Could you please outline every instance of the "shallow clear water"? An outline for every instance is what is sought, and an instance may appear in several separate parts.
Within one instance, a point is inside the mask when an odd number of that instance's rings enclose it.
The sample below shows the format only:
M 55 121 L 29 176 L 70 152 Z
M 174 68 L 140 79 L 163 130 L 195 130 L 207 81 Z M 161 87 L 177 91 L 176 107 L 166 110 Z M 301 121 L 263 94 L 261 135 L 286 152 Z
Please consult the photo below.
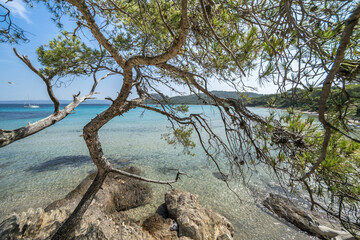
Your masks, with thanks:
M 226 216 L 233 224 L 236 230 L 235 239 L 310 239 L 310 237 L 280 222 L 257 207 L 248 190 L 240 182 L 232 182 L 231 186 L 240 196 L 243 201 L 239 201 L 223 182 L 211 174 L 216 171 L 215 166 L 207 160 L 202 150 L 198 147 L 194 150 L 195 156 L 183 156 L 181 147 L 174 148 L 161 139 L 161 135 L 168 132 L 168 123 L 166 118 L 155 113 L 147 111 L 143 114 L 143 109 L 134 109 L 124 115 L 114 119 L 101 130 L 100 135 L 105 154 L 117 165 L 135 165 L 141 169 L 144 176 L 161 180 L 174 179 L 175 173 L 168 168 L 178 168 L 187 173 L 191 178 L 185 177 L 173 186 L 199 195 L 200 203 Z M 70 191 L 90 172 L 95 170 L 82 137 L 82 127 L 94 116 L 108 107 L 104 105 L 80 105 L 75 112 L 62 121 L 34 135 L 16 142 L 0 149 L 0 219 L 14 211 L 18 212 L 23 211 L 30 207 L 43 207 L 55 200 L 63 197 Z M 0 129 L 13 129 L 35 121 L 52 112 L 52 105 L 42 105 L 37 109 L 31 109 L 25 108 L 21 105 L 0 105 Z M 143 218 L 154 212 L 159 205 L 163 202 L 164 194 L 170 187 L 152 184 L 154 195 L 152 202 L 145 206 L 127 212 L 136 219 Z M 199 113 L 204 111 L 211 120 L 212 128 L 221 131 L 221 122 L 215 110 L 209 106 L 191 106 L 190 111 Z M 273 180 L 261 170 L 251 179 L 251 183 L 264 189 L 268 189 L 268 183 Z M 253 110 L 262 115 L 267 115 L 267 109 L 255 108 Z

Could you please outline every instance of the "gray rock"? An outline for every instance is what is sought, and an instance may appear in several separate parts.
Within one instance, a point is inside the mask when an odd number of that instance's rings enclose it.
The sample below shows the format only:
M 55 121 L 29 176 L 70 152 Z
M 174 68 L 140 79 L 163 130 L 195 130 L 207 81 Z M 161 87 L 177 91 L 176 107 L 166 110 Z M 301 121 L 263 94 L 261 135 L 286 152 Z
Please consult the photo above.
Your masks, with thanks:
M 286 198 L 280 195 L 270 193 L 270 194 L 263 202 L 264 206 L 277 215 L 282 218 L 291 223 L 302 230 L 307 232 L 313 235 L 323 239 L 328 239 L 345 240 L 356 239 L 349 233 L 341 229 L 340 225 L 335 222 L 330 223 L 325 216 L 323 217 L 316 213 L 306 209 L 299 207 L 295 206 L 293 202 L 290 201 Z
M 170 217 L 176 220 L 179 225 L 179 238 L 185 237 L 196 240 L 218 239 L 217 240 L 233 239 L 234 229 L 231 223 L 224 217 L 217 213 L 202 207 L 198 202 L 198 196 L 192 194 L 187 192 L 184 192 L 178 189 L 173 189 L 165 194 L 165 201 Z
M 227 181 L 229 177 L 227 174 L 223 174 L 219 172 L 214 172 L 212 173 L 214 177 L 218 179 L 223 181 Z

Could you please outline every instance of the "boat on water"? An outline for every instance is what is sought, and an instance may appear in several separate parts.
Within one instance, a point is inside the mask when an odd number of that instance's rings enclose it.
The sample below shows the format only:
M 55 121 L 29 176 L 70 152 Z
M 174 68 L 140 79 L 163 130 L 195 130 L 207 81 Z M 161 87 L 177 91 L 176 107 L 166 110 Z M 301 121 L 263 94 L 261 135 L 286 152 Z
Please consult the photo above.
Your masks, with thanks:
M 30 108 L 35 109 L 36 108 L 40 108 L 40 106 L 35 104 L 30 104 L 30 99 L 28 94 L 27 100 L 27 104 L 25 100 L 24 104 L 24 108 Z
M 32 104 L 28 104 L 23 106 L 25 107 L 23 108 L 41 108 L 39 107 L 41 106 Z

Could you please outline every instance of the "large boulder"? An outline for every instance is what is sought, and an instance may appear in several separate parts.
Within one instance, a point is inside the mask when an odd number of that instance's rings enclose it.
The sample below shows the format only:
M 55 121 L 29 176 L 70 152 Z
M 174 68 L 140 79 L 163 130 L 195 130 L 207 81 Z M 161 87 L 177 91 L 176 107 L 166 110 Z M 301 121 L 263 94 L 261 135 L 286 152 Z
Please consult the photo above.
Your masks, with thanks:
M 205 208 L 200 205 L 198 201 L 198 196 L 187 192 L 184 192 L 178 189 L 173 189 L 165 194 L 165 201 L 170 217 L 174 219 L 178 224 L 179 238 L 184 237 L 196 240 L 206 240 L 210 239 L 219 240 L 228 240 L 233 239 L 234 229 L 231 223 L 223 216 L 211 210 Z
M 141 239 L 153 240 L 154 238 L 147 232 L 121 212 L 118 211 L 136 207 L 145 204 L 151 196 L 151 190 L 149 186 L 142 182 L 115 174 L 109 174 L 104 183 L 101 190 L 97 193 L 76 230 L 74 239 L 122 239 L 126 240 Z M 0 225 L 0 239 L 7 239 L 11 240 L 20 239 L 48 239 L 60 225 L 72 212 L 91 183 L 96 174 L 90 174 L 71 192 L 65 198 L 56 201 L 52 203 L 44 210 L 40 208 L 35 210 L 31 209 L 20 214 L 13 214 L 3 221 Z M 136 168 L 130 167 L 126 171 L 137 174 L 141 173 Z
M 351 234 L 344 230 L 335 222 L 330 223 L 328 217 L 324 216 L 320 216 L 320 214 L 311 211 L 295 205 L 296 201 L 292 201 L 280 195 L 270 193 L 268 197 L 263 201 L 263 205 L 272 212 L 278 216 L 293 224 L 300 229 L 309 233 L 322 239 L 328 239 L 345 240 L 356 239 Z
M 105 212 L 110 213 L 117 211 L 122 211 L 141 206 L 147 203 L 151 197 L 151 189 L 148 184 L 134 179 L 119 175 L 115 173 L 110 173 L 102 185 L 102 190 L 99 191 L 95 197 L 95 202 L 100 199 L 101 207 Z M 75 189 L 65 196 L 65 198 L 55 201 L 45 208 L 45 212 L 63 207 L 69 209 L 74 209 L 92 182 L 96 175 L 96 173 L 92 173 L 83 180 Z M 140 171 L 138 168 L 132 166 L 123 170 L 133 174 L 140 175 Z

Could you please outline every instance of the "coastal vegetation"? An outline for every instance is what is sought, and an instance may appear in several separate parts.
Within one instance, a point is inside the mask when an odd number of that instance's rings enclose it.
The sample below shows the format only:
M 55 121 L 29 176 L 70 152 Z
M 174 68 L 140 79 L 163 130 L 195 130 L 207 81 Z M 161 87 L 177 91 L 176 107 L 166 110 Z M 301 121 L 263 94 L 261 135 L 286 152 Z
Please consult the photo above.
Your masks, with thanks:
M 185 153 L 190 154 L 195 145 L 191 135 L 197 136 L 200 145 L 223 177 L 223 171 L 218 162 L 227 158 L 227 166 L 233 174 L 237 174 L 247 179 L 246 172 L 253 170 L 255 165 L 265 165 L 274 173 L 283 188 L 295 193 L 303 189 L 307 192 L 312 209 L 320 209 L 337 218 L 353 236 L 359 237 L 360 225 L 359 207 L 360 201 L 359 173 L 360 165 L 360 136 L 357 128 L 348 123 L 349 118 L 358 117 L 360 32 L 359 26 L 360 6 L 359 1 L 255 1 L 232 0 L 226 1 L 200 0 L 162 1 L 118 1 L 68 0 L 63 1 L 39 1 L 48 7 L 60 27 L 65 17 L 77 22 L 75 27 L 64 26 L 62 34 L 37 49 L 38 58 L 41 68 L 36 68 L 26 56 L 22 56 L 15 50 L 15 54 L 42 80 L 54 105 L 54 112 L 46 118 L 14 130 L 0 130 L 0 146 L 4 147 L 18 140 L 32 135 L 62 120 L 82 102 L 92 97 L 100 81 L 110 75 L 117 76 L 121 85 L 116 98 L 106 98 L 112 104 L 84 126 L 82 135 L 93 161 L 97 168 L 97 173 L 70 217 L 58 229 L 51 239 L 71 239 L 76 228 L 109 174 L 116 174 L 148 182 L 168 185 L 177 182 L 180 176 L 186 174 L 179 170 L 173 180 L 163 181 L 146 178 L 115 168 L 104 153 L 99 136 L 102 127 L 115 117 L 124 115 L 133 108 L 140 108 L 166 116 L 171 123 L 172 131 L 165 139 L 171 144 L 181 144 L 185 149 Z M 180 94 L 179 86 L 192 93 L 188 102 L 194 101 L 194 95 L 204 103 L 214 105 L 221 116 L 224 138 L 214 132 L 205 115 L 188 113 L 188 107 L 167 104 L 164 90 Z M 86 95 L 75 94 L 72 102 L 62 110 L 53 91 L 54 85 L 69 78 L 75 79 L 82 76 L 92 77 L 90 92 Z M 256 74 L 259 86 L 265 82 L 274 84 L 278 89 L 278 95 L 253 97 L 244 83 L 245 76 Z M 267 119 L 257 115 L 246 108 L 253 101 L 273 107 L 289 107 L 287 112 L 281 115 L 271 114 Z M 238 93 L 230 95 L 208 90 L 212 80 L 232 87 Z M 294 111 L 294 107 L 317 111 L 318 121 L 311 117 L 304 118 Z M 89 47 L 88 38 L 97 44 Z M 4 31 L 0 35 L 6 39 L 8 32 Z M 131 97 L 132 92 L 137 94 L 135 98 Z M 149 101 L 159 106 L 148 105 Z
M 316 113 L 318 109 L 318 105 L 321 94 L 321 87 L 316 87 L 310 92 L 304 89 L 297 88 L 294 92 L 292 89 L 280 94 L 259 94 L 252 92 L 221 91 L 211 91 L 212 94 L 218 97 L 242 100 L 247 107 L 259 107 L 278 108 L 282 109 L 293 108 L 297 110 Z M 180 105 L 210 105 L 214 104 L 212 99 L 203 94 L 199 94 L 200 97 L 194 94 L 192 95 L 181 95 L 173 97 L 169 97 L 165 96 L 164 99 L 158 95 L 151 96 L 167 104 Z M 360 85 L 354 85 L 347 85 L 347 93 L 354 99 L 346 115 L 350 119 L 360 119 Z M 327 109 L 334 109 L 346 102 L 346 95 L 339 89 L 334 88 L 331 96 L 333 96 L 328 104 Z M 156 104 L 156 102 L 150 99 L 146 102 L 149 104 Z
M 295 91 L 291 89 L 283 93 L 278 95 L 274 94 L 266 95 L 261 96 L 252 98 L 245 104 L 248 106 L 259 106 L 266 107 L 287 109 L 288 108 L 294 108 L 298 110 L 312 112 L 317 112 L 319 107 L 318 105 L 321 95 L 321 88 L 317 87 L 310 92 L 304 89 L 296 89 Z M 332 90 L 332 94 L 327 106 L 326 107 L 328 110 L 333 109 L 342 109 L 344 104 L 348 104 L 348 108 L 345 110 L 338 113 L 340 114 L 344 114 L 350 119 L 360 119 L 360 84 L 354 85 L 348 85 L 346 93 L 341 90 L 342 89 L 335 88 Z M 351 96 L 352 100 L 350 104 L 348 101 L 346 96 Z

